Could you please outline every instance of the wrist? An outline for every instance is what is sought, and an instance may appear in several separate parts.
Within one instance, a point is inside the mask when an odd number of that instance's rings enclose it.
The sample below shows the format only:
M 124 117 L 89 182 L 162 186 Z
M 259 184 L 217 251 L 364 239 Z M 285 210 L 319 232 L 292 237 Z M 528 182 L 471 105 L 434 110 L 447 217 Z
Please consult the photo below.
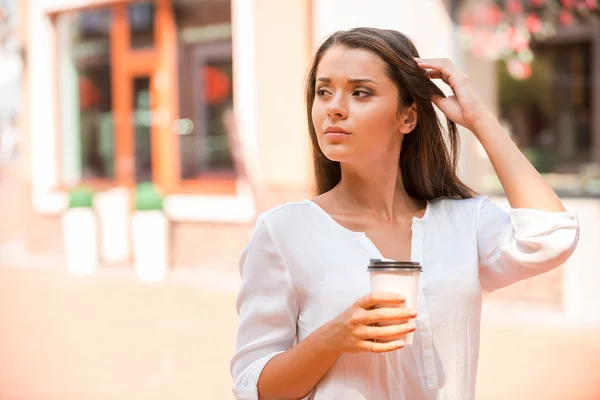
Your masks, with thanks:
M 499 126 L 499 122 L 491 112 L 487 111 L 472 125 L 471 130 L 476 137 L 480 137 L 493 130 L 495 126 Z
M 343 351 L 339 345 L 343 341 L 338 338 L 337 332 L 339 332 L 337 320 L 333 320 L 328 322 L 323 325 L 315 332 L 317 335 L 317 341 L 320 347 L 320 351 L 325 354 L 332 357 L 338 357 L 342 355 Z

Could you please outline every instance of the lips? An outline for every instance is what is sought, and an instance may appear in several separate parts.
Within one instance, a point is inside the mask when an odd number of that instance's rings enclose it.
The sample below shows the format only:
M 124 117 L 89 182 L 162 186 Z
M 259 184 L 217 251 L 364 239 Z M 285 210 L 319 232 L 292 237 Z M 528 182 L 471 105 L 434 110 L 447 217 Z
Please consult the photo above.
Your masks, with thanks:
M 324 130 L 325 135 L 349 135 L 350 133 L 344 129 L 340 127 L 336 126 L 329 126 Z

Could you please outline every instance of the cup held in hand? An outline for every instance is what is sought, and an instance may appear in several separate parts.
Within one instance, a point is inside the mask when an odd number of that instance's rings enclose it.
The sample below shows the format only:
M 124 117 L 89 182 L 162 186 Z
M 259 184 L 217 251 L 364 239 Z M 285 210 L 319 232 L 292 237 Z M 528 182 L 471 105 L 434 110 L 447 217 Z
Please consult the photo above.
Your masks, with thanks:
M 417 304 L 420 276 L 422 269 L 420 263 L 416 262 L 392 261 L 384 261 L 377 259 L 371 259 L 368 269 L 370 276 L 371 291 L 379 291 L 396 293 L 405 297 L 406 301 L 397 307 L 408 309 L 417 309 Z M 411 345 L 413 340 L 413 334 L 412 332 L 395 339 L 404 341 L 406 345 Z M 391 321 L 383 323 L 379 323 L 380 326 L 391 325 L 404 324 L 409 322 L 409 320 L 402 320 L 400 321 Z M 375 306 L 375 308 L 385 307 L 390 305 L 380 304 Z

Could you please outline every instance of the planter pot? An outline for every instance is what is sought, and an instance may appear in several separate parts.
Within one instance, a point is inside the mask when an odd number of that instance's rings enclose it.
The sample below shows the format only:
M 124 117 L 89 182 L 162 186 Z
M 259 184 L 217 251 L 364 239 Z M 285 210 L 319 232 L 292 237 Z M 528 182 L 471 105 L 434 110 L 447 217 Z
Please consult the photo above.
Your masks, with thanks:
M 165 215 L 162 211 L 136 211 L 133 216 L 132 221 L 133 247 L 135 262 L 135 270 L 138 278 L 145 281 L 157 281 L 162 279 L 166 275 L 168 267 L 168 249 L 169 223 Z
M 116 188 L 96 195 L 94 202 L 95 208 L 98 214 L 100 225 L 100 257 L 105 264 L 123 264 L 129 262 L 130 258 L 130 226 L 129 195 L 127 189 Z
M 65 256 L 68 270 L 75 274 L 80 275 L 89 274 L 97 270 L 98 264 L 97 218 L 94 212 L 91 208 L 74 208 L 66 211 L 63 216 L 62 220 L 65 250 Z

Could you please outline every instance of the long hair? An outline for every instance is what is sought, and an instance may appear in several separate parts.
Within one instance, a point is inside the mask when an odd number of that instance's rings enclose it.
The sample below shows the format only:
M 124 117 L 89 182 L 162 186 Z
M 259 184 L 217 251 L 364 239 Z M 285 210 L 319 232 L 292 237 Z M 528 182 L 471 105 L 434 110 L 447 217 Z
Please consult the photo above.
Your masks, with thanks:
M 317 50 L 306 83 L 306 103 L 308 119 L 308 126 L 312 147 L 316 183 L 319 194 L 325 193 L 337 185 L 341 179 L 341 170 L 340 163 L 328 159 L 320 148 L 312 117 L 312 112 L 315 96 L 316 73 L 320 62 L 326 51 L 334 45 L 341 45 L 350 49 L 360 49 L 368 51 L 380 57 L 386 63 L 386 73 L 395 82 L 399 92 L 399 103 L 398 112 L 414 103 L 416 104 L 418 121 L 414 130 L 403 138 L 399 164 L 405 189 L 411 197 L 423 200 L 430 200 L 441 197 L 450 197 L 460 199 L 471 198 L 476 194 L 459 179 L 456 173 L 459 149 L 459 134 L 455 123 L 447 119 L 445 131 L 430 99 L 434 95 L 444 96 L 443 92 L 432 82 L 418 66 L 413 58 L 419 56 L 414 44 L 407 36 L 397 31 L 372 28 L 356 28 L 348 31 L 339 31 L 329 36 Z

